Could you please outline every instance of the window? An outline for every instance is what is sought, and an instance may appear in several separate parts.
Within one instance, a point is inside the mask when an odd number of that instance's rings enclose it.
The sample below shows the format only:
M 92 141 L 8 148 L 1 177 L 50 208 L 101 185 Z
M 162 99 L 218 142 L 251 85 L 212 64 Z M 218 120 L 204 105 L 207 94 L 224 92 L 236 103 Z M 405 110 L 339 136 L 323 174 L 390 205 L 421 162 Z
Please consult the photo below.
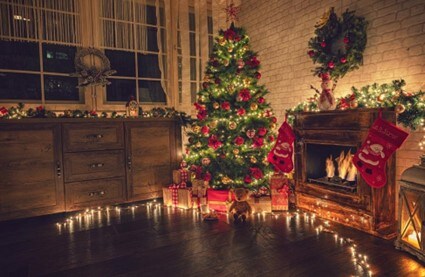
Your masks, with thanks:
M 79 39 L 78 23 L 79 13 L 78 1 L 74 0 L 44 1 L 0 1 L 0 16 L 7 20 L 2 20 L 3 28 L 0 29 L 0 100 L 5 101 L 18 101 L 43 103 L 56 102 L 82 103 L 83 99 L 81 91 L 76 88 L 78 82 L 77 78 L 69 77 L 69 73 L 74 72 L 74 59 Z M 63 25 L 68 27 L 60 30 L 56 29 Z M 65 40 L 68 45 L 62 45 Z
M 154 2 L 147 1 L 145 5 L 143 1 L 113 0 L 102 0 L 101 24 L 103 33 L 102 46 L 111 63 L 112 68 L 117 70 L 117 74 L 113 75 L 110 80 L 112 84 L 106 87 L 106 102 L 127 102 L 131 96 L 135 97 L 139 102 L 146 104 L 167 102 L 165 91 L 167 82 L 166 75 L 167 70 L 166 63 L 167 59 L 166 44 L 166 33 L 163 2 L 157 10 Z

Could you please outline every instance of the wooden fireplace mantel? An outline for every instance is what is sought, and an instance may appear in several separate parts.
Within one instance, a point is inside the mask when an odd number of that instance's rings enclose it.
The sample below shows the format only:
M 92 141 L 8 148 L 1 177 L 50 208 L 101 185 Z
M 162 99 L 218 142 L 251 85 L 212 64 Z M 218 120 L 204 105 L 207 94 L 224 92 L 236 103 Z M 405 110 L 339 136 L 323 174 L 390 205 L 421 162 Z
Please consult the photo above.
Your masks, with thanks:
M 294 131 L 296 135 L 295 150 L 295 173 L 297 206 L 302 209 L 313 211 L 323 217 L 386 239 L 394 238 L 396 229 L 395 218 L 395 185 L 395 153 L 388 159 L 386 168 L 387 176 L 387 184 L 382 188 L 378 189 L 370 188 L 357 172 L 357 188 L 355 192 L 349 192 L 308 182 L 306 174 L 307 154 L 307 144 L 326 145 L 351 146 L 358 149 L 366 138 L 370 127 L 378 116 L 379 109 L 357 109 L 346 111 L 331 111 L 312 113 L 302 113 L 296 114 L 294 125 Z M 383 110 L 383 118 L 392 123 L 396 122 L 395 111 Z

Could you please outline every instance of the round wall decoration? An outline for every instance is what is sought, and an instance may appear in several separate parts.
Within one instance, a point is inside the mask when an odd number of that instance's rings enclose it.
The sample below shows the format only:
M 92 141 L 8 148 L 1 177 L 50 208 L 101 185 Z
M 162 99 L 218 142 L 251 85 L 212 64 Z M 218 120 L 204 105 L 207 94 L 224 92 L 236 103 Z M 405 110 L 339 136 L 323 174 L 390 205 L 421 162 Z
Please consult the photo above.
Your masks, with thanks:
M 310 39 L 308 44 L 309 48 L 308 54 L 314 62 L 320 65 L 314 69 L 314 74 L 320 77 L 324 74 L 329 74 L 330 78 L 336 81 L 348 72 L 359 68 L 363 61 L 363 53 L 365 49 L 367 40 L 366 30 L 368 24 L 364 17 L 356 16 L 353 11 L 346 10 L 342 15 L 342 19 L 338 18 L 334 11 L 334 8 L 330 8 L 315 25 L 315 36 Z
M 101 85 L 103 86 L 111 84 L 110 83 L 107 78 L 112 75 L 116 73 L 116 70 L 111 70 L 109 60 L 104 53 L 97 49 L 89 47 L 80 49 L 77 53 L 74 61 L 77 72 L 69 75 L 75 77 L 79 77 L 80 79 L 78 87 L 83 87 Z

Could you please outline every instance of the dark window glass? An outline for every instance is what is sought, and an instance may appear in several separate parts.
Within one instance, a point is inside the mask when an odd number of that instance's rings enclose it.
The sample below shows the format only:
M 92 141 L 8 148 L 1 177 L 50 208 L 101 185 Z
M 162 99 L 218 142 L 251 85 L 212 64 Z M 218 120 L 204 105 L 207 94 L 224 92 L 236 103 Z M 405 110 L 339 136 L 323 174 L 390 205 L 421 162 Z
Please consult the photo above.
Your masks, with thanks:
M 44 75 L 44 84 L 45 100 L 61 100 L 76 101 L 80 101 L 80 94 L 79 90 L 76 86 L 78 85 L 78 79 L 76 78 L 64 76 L 52 76 Z
M 157 28 L 155 27 L 148 27 L 147 30 L 147 41 L 148 51 L 158 52 L 159 51 L 158 47 L 157 38 Z
M 165 16 L 164 12 L 165 14 L 164 8 L 160 8 L 159 11 L 160 9 L 160 26 L 165 26 Z
M 140 80 L 139 83 L 139 101 L 142 102 L 149 103 L 153 102 L 160 103 L 165 103 L 166 101 L 165 93 L 161 85 L 160 81 L 154 81 Z
M 155 25 L 157 24 L 156 15 L 156 7 L 154 6 L 147 5 L 146 8 L 146 23 L 148 24 Z
M 211 34 L 213 33 L 213 20 L 211 16 L 208 16 L 207 19 L 208 29 L 208 33 Z
M 191 81 L 195 81 L 196 79 L 196 58 L 191 58 L 190 61 L 190 79 Z
M 189 30 L 191 31 L 195 31 L 196 27 L 195 18 L 195 14 L 190 12 L 189 15 Z
M 43 44 L 43 65 L 44 71 L 49 72 L 55 72 L 68 73 L 75 72 L 74 60 L 76 52 L 76 47 L 65 46 L 50 44 Z
M 159 67 L 158 55 L 152 54 L 142 54 L 138 53 L 138 67 L 139 77 L 148 78 L 161 78 L 161 73 Z
M 194 82 L 192 82 L 191 85 L 191 103 L 192 103 L 196 102 L 197 90 L 197 84 Z
M 41 100 L 41 84 L 40 75 L 30 74 L 8 73 L 0 72 L 0 99 L 9 99 L 32 100 Z
M 135 80 L 131 80 L 115 79 L 110 78 L 109 81 L 112 83 L 106 87 L 107 101 L 121 101 L 126 102 L 131 99 L 130 98 L 131 96 L 135 96 L 136 94 L 136 82 Z
M 180 105 L 183 101 L 182 90 L 182 83 L 180 80 L 178 83 L 179 99 L 179 100 Z
M 28 42 L 24 42 L 8 41 L 0 40 L 0 68 L 5 69 L 21 70 L 40 71 L 39 52 L 39 48 L 38 43 Z
M 178 79 L 181 80 L 182 78 L 182 58 L 180 55 L 178 58 Z
M 118 71 L 115 75 L 116 76 L 130 76 L 134 77 L 135 75 L 135 55 L 133 52 L 121 51 L 109 50 L 105 50 L 105 54 L 108 58 L 110 61 L 111 65 L 111 69 Z
M 191 33 L 189 34 L 190 42 L 190 56 L 196 56 L 196 42 L 195 33 Z
M 209 36 L 208 38 L 209 50 L 209 55 L 211 56 L 213 52 L 213 47 L 214 41 L 213 36 Z

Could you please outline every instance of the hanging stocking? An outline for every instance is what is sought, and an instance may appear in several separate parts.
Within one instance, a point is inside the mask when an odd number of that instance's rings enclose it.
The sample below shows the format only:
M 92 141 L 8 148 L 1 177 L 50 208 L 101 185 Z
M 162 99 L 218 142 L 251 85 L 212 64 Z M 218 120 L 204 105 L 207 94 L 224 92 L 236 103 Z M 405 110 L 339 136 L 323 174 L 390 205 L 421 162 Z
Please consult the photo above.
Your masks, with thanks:
M 295 136 L 291 127 L 287 122 L 287 115 L 282 125 L 279 129 L 279 132 L 275 146 L 272 149 L 269 153 L 267 159 L 272 164 L 278 169 L 286 173 L 292 172 L 293 166 L 292 156 L 293 152 L 293 143 L 295 139 Z
M 353 157 L 353 163 L 360 172 L 361 175 L 368 185 L 375 188 L 381 188 L 387 183 L 386 172 L 386 163 L 389 157 L 393 154 L 395 150 L 399 148 L 408 136 L 408 134 L 394 125 L 382 119 L 381 110 L 379 116 L 375 121 L 370 129 L 367 137 L 361 147 Z

